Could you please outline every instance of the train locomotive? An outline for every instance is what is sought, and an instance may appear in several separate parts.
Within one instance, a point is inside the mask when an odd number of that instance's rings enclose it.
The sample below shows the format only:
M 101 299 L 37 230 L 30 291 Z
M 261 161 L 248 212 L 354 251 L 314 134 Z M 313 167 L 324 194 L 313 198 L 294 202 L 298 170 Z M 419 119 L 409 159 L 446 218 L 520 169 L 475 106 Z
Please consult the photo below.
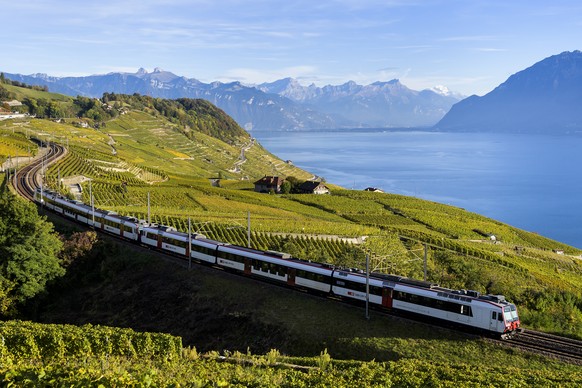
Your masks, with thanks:
M 252 249 L 209 239 L 203 235 L 183 233 L 169 226 L 150 224 L 136 218 L 118 215 L 114 212 L 95 208 L 80 201 L 68 199 L 53 191 L 37 189 L 34 199 L 37 203 L 67 218 L 130 241 L 201 263 L 222 268 L 230 271 L 294 288 L 320 294 L 329 295 L 348 301 L 361 302 L 368 300 L 370 305 L 378 308 L 439 321 L 504 338 L 509 338 L 520 331 L 520 322 L 515 305 L 510 303 L 501 295 L 482 295 L 476 291 L 447 289 L 434 283 L 393 275 L 373 273 L 367 277 L 362 270 L 340 268 L 333 265 L 302 260 L 285 253 Z

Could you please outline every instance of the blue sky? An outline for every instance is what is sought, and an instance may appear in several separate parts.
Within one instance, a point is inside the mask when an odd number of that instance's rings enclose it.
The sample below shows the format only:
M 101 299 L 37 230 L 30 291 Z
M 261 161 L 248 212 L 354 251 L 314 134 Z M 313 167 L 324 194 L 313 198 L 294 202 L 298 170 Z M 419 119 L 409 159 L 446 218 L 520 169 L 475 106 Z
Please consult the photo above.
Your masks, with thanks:
M 582 2 L 575 0 L 562 1 L 490 0 L 222 0 L 102 0 L 89 2 L 74 0 L 2 1 L 0 29 L 1 43 L 0 71 L 27 74 L 39 72 L 57 76 L 74 76 L 106 73 L 116 71 L 136 72 L 139 66 L 151 71 L 156 67 L 205 82 L 237 80 L 246 83 L 268 82 L 287 77 L 297 78 L 302 84 L 339 84 L 352 80 L 362 84 L 399 78 L 406 86 L 417 90 L 442 85 L 466 95 L 487 93 L 515 73 L 551 55 L 582 48 Z

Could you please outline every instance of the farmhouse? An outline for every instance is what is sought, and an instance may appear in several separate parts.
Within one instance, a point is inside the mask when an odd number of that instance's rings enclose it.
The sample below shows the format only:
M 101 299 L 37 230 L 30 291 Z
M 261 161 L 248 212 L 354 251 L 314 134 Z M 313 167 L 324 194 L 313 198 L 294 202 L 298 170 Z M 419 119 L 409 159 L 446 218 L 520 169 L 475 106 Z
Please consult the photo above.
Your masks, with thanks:
M 275 176 L 265 176 L 254 183 L 255 187 L 254 191 L 256 192 L 267 193 L 272 191 L 276 193 L 281 193 L 281 186 L 285 179 Z
M 300 193 L 309 194 L 329 194 L 330 192 L 328 188 L 321 182 L 315 181 L 306 181 L 300 185 L 298 189 Z

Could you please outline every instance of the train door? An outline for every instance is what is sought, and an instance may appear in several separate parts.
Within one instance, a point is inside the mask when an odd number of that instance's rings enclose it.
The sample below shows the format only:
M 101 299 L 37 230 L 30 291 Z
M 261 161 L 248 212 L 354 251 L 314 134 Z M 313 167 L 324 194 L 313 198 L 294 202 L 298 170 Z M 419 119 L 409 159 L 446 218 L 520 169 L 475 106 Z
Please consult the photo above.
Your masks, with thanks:
M 489 329 L 490 331 L 499 332 L 503 330 L 499 328 L 499 323 L 503 324 L 503 316 L 501 311 L 490 311 L 490 320 Z
M 287 284 L 290 286 L 295 286 L 296 269 L 294 268 L 288 268 L 288 274 L 287 272 L 288 277 L 287 280 Z
M 388 308 L 392 308 L 392 297 L 393 289 L 391 288 L 383 287 L 382 290 L 382 306 Z
M 252 261 L 250 258 L 246 258 L 245 256 L 244 261 L 244 274 L 247 275 L 251 275 Z
M 140 244 L 142 243 L 142 239 L 141 239 L 143 231 L 141 225 L 136 224 L 135 231 L 136 235 L 137 234 L 136 238 L 138 243 Z

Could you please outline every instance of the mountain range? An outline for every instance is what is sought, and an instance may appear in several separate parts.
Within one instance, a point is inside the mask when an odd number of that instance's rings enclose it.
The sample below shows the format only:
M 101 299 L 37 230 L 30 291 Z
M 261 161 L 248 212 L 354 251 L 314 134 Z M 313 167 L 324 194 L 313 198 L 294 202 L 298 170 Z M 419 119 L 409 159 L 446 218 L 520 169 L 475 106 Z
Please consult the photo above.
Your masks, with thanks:
M 318 86 L 314 85 L 304 86 L 292 77 L 257 85 L 244 85 L 240 82 L 224 83 L 219 82 L 205 83 L 156 68 L 152 73 L 140 68 L 136 73 L 113 73 L 80 77 L 54 77 L 43 74 L 24 75 L 4 73 L 5 77 L 31 85 L 48 86 L 50 91 L 75 96 L 101 97 L 104 92 L 123 94 L 139 94 L 171 99 L 184 97 L 206 99 L 225 111 L 240 125 L 248 130 L 284 131 L 345 128 L 402 128 L 425 127 L 440 131 L 486 132 L 563 133 L 582 133 L 582 51 L 571 51 L 548 57 L 513 75 L 485 96 L 474 95 L 467 98 L 450 92 L 444 87 L 416 91 L 408 88 L 398 80 L 361 85 L 352 81 L 339 85 Z
M 56 77 L 38 73 L 27 75 L 5 73 L 6 78 L 32 85 L 48 86 L 50 91 L 73 96 L 101 97 L 104 92 L 123 94 L 139 94 L 171 99 L 186 97 L 206 99 L 222 109 L 247 130 L 281 130 L 285 131 L 335 128 L 408 127 L 430 127 L 439 121 L 454 103 L 458 102 L 462 97 L 449 92 L 445 88 L 417 91 L 408 88 L 397 80 L 378 82 L 368 85 L 359 85 L 352 81 L 342 85 L 318 87 L 314 85 L 302 86 L 297 80 L 290 78 L 254 86 L 244 85 L 240 82 L 224 83 L 218 82 L 204 83 L 196 79 L 190 79 L 157 68 L 151 73 L 142 68 L 135 73 L 114 73 L 77 77 Z
M 582 133 L 582 51 L 573 51 L 551 56 L 513 75 L 489 93 L 481 97 L 473 95 L 455 104 L 439 123 L 434 126 L 434 130 L 445 131 L 486 132 L 562 133 Z

